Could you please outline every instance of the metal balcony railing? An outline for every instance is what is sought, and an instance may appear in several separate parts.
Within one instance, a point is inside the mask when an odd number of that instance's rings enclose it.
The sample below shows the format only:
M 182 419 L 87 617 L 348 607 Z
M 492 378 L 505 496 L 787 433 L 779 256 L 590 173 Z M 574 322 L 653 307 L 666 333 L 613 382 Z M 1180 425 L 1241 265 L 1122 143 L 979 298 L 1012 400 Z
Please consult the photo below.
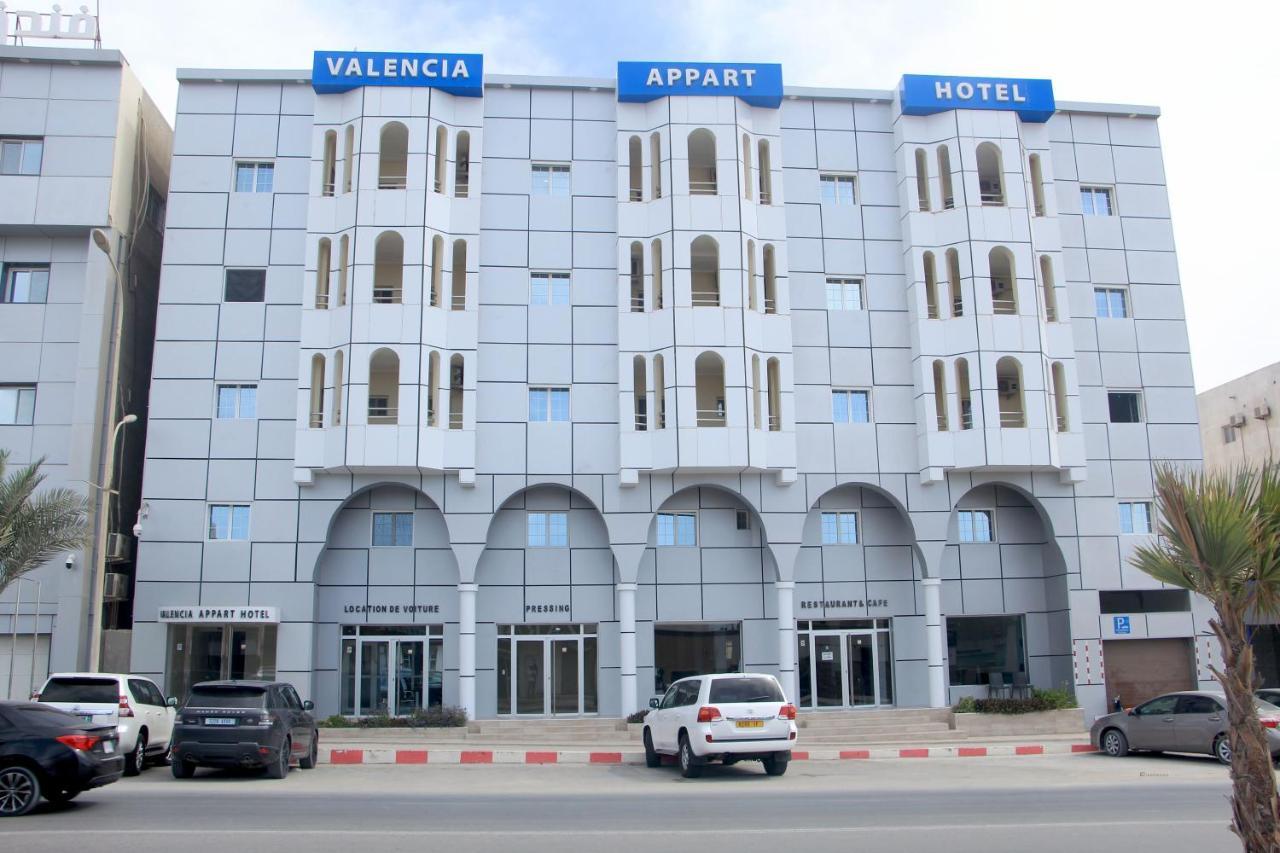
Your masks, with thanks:
M 466 310 L 466 298 L 465 294 L 453 294 L 451 298 L 451 310 L 459 311 Z
M 379 287 L 375 285 L 373 292 L 373 302 L 376 304 L 395 304 L 401 302 L 402 289 L 399 287 Z
M 329 296 L 327 293 L 317 293 L 315 300 L 315 309 L 327 309 L 330 303 Z
M 1005 203 L 1005 198 L 1003 192 L 999 190 L 983 190 L 980 194 L 981 204 L 985 206 L 1003 206 Z
M 699 427 L 722 427 L 726 426 L 726 417 L 724 411 L 718 409 L 704 410 L 699 408 L 696 412 L 696 425 Z
M 634 417 L 635 423 L 635 431 L 647 431 L 648 427 L 648 422 L 647 415 L 642 412 L 637 412 Z
M 769 431 L 780 431 L 782 425 L 781 416 L 778 414 L 769 414 L 767 417 L 767 427 Z
M 398 421 L 398 408 L 389 406 L 377 406 L 371 405 L 368 410 L 368 423 L 371 425 L 395 425 Z
M 1026 424 L 1024 412 L 1015 410 L 1011 411 L 1000 410 L 1000 422 L 1002 428 L 1024 428 Z
M 690 179 L 689 184 L 689 190 L 691 195 L 717 195 L 717 180 L 714 177 L 709 180 L 698 180 Z
M 335 183 L 332 181 L 327 181 L 322 184 L 322 196 L 327 197 L 332 197 L 335 193 Z
M 949 425 L 947 417 L 944 415 L 937 415 L 936 417 L 938 430 L 944 432 L 949 431 Z
M 1051 306 L 1046 306 L 1046 322 L 1057 322 L 1057 309 Z
M 1066 415 L 1058 415 L 1056 418 L 1058 432 L 1068 432 L 1068 421 Z
M 323 411 L 318 412 L 311 412 L 309 418 L 309 428 L 322 428 L 324 425 L 323 421 L 324 415 Z
M 449 429 L 454 430 L 460 430 L 464 428 L 464 414 L 461 412 L 449 412 Z
M 630 308 L 632 312 L 645 312 L 645 301 L 643 296 L 639 296 L 633 295 L 630 300 Z
M 1012 315 L 1017 315 L 1017 310 L 1016 300 L 1009 298 L 992 298 L 993 308 L 995 314 Z
M 771 191 L 767 190 L 761 190 L 759 193 L 759 204 L 764 205 L 771 205 L 772 199 Z
M 952 302 L 952 317 L 960 317 L 964 315 L 963 304 L 963 300 L 960 298 L 955 298 Z
M 971 411 L 966 411 L 961 413 L 960 419 L 961 429 L 964 430 L 969 430 L 973 428 L 974 424 L 973 415 Z
M 405 189 L 407 185 L 407 175 L 379 175 L 378 184 L 378 189 Z
M 702 307 L 716 307 L 720 305 L 720 301 L 718 292 L 693 292 L 691 298 L 692 305 Z
M 776 299 L 770 298 L 765 298 L 762 300 L 763 312 L 766 314 L 777 314 L 777 304 Z
M 942 201 L 942 206 L 944 210 L 950 210 L 954 209 L 955 205 L 955 201 L 953 196 L 945 196 Z
M 634 202 L 638 202 L 643 201 L 643 191 L 639 188 L 630 188 L 629 193 L 629 201 Z
M 459 179 L 455 181 L 455 190 L 454 194 L 456 198 L 464 199 L 469 197 L 469 182 L 464 179 Z

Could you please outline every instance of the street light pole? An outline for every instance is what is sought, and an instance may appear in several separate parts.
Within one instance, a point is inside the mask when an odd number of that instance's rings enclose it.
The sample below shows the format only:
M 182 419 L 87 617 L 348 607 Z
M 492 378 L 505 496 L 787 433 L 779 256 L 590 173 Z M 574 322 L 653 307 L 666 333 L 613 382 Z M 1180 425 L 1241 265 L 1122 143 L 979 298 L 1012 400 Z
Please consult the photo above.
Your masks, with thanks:
M 21 582 L 35 583 L 36 591 L 35 609 L 33 617 L 31 666 L 29 693 L 34 687 L 34 679 L 36 655 L 36 647 L 38 643 L 38 628 L 39 612 L 41 601 L 41 583 L 34 578 L 18 577 L 14 579 L 16 595 L 11 620 L 11 638 L 6 696 L 10 701 L 14 699 L 13 693 L 18 633 L 18 624 L 20 616 L 22 596 Z

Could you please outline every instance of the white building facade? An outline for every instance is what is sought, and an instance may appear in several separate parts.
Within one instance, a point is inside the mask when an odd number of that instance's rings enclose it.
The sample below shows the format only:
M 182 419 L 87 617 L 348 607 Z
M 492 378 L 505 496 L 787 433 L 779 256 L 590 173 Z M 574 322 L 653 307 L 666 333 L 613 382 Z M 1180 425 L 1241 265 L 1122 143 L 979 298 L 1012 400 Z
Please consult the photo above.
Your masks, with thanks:
M 628 714 L 682 675 L 738 669 L 776 672 L 801 709 L 947 705 L 962 696 L 1068 686 L 1094 711 L 1125 690 L 1103 666 L 1113 647 L 1122 673 L 1161 671 L 1186 688 L 1209 680 L 1206 612 L 1187 598 L 1172 604 L 1124 559 L 1149 533 L 1153 459 L 1199 461 L 1201 446 L 1154 108 L 1054 103 L 1048 81 L 905 77 L 900 91 L 784 89 L 778 65 L 620 63 L 618 80 L 483 77 L 481 56 L 318 53 L 313 72 L 182 70 L 147 441 L 132 668 L 164 678 L 171 693 L 204 678 L 268 675 L 290 680 L 326 714 L 403 714 L 431 704 L 462 705 L 474 717 Z

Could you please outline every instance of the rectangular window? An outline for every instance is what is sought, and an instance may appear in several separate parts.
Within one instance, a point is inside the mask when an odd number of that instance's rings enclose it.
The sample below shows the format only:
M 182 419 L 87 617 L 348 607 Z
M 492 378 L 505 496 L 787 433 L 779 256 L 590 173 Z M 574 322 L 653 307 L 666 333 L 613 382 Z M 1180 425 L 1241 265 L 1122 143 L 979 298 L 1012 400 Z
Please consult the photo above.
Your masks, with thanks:
M 1112 202 L 1112 189 L 1103 187 L 1087 187 L 1080 187 L 1082 211 L 1084 215 L 1110 216 L 1114 214 Z
M 7 303 L 46 303 L 50 270 L 49 264 L 15 264 L 3 265 L 3 291 L 0 295 L 0 301 Z
M 1094 288 L 1096 317 L 1101 318 L 1127 318 L 1129 315 L 1126 290 L 1119 288 Z
M 265 283 L 266 271 L 262 269 L 226 269 L 225 277 L 224 302 L 265 302 Z
M 693 547 L 697 545 L 696 534 L 696 514 L 692 512 L 680 512 L 678 513 L 659 513 L 657 517 L 657 534 L 656 545 L 663 547 Z
M 1009 683 L 1014 675 L 1027 673 L 1023 619 L 1019 616 L 984 616 L 980 617 L 947 617 L 946 622 L 950 685 L 989 685 L 994 675 Z
M 248 541 L 249 534 L 250 506 L 244 505 L 212 504 L 209 508 L 208 540 L 235 541 Z
M 0 425 L 29 425 L 33 423 L 34 407 L 36 391 L 35 386 L 18 386 L 0 386 Z
M 568 547 L 568 515 L 564 512 L 528 512 L 527 517 L 527 546 L 532 547 Z
M 0 175 L 39 175 L 42 163 L 43 139 L 23 139 L 5 138 L 0 140 Z
M 256 419 L 256 396 L 257 386 L 249 384 L 244 385 L 221 384 L 217 385 L 217 419 Z
M 569 414 L 569 388 L 538 388 L 530 387 L 529 392 L 529 422 L 566 422 L 570 419 Z
M 1222 427 L 1223 443 L 1233 443 L 1237 440 L 1238 434 L 1236 427 L 1228 425 Z
M 1189 592 L 1180 588 L 1167 590 L 1139 590 L 1099 591 L 1100 612 L 1104 614 L 1184 612 L 1191 610 Z
M 869 392 L 864 390 L 844 390 L 832 389 L 833 420 L 837 423 L 869 423 Z
M 1141 395 L 1137 392 L 1108 392 L 1109 417 L 1110 423 L 1141 423 L 1142 419 Z
M 825 174 L 820 176 L 820 195 L 822 204 L 851 205 L 856 204 L 855 177 L 851 175 L 831 175 Z
M 531 272 L 530 287 L 530 305 L 569 305 L 569 299 L 570 277 L 568 273 L 536 272 Z
M 571 194 L 570 175 L 570 166 L 561 164 L 547 164 L 533 163 L 532 168 L 532 181 L 531 194 L 537 196 L 559 196 L 566 197 Z
M 271 193 L 273 189 L 274 164 L 269 162 L 236 162 L 235 191 L 242 193 Z
M 413 526 L 414 514 L 410 512 L 372 512 L 372 545 L 376 547 L 409 547 L 413 545 Z
M 1119 502 L 1120 529 L 1122 534 L 1152 534 L 1152 505 L 1148 502 Z
M 960 542 L 971 543 L 981 543 L 994 541 L 993 530 L 993 510 L 961 510 L 957 512 L 958 520 L 958 537 Z
M 859 279 L 826 278 L 827 308 L 832 311 L 854 311 L 863 309 L 863 282 Z
M 751 530 L 751 520 L 750 515 L 747 511 L 739 510 L 736 513 L 736 529 L 740 531 Z
M 823 512 L 821 518 L 822 545 L 837 544 L 858 544 L 857 525 L 857 512 Z

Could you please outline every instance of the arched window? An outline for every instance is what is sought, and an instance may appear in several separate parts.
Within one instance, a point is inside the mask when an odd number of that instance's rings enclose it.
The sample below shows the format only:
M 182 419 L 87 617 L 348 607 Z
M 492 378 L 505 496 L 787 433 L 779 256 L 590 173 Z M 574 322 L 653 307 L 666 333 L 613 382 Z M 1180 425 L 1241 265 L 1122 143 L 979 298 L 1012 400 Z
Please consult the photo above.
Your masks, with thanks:
M 399 372 L 399 359 L 396 352 L 387 348 L 379 348 L 371 354 L 369 365 L 368 400 L 368 424 L 373 425 L 397 424 L 398 420 Z
M 440 307 L 442 295 L 442 269 L 444 245 L 444 240 L 439 234 L 432 238 L 432 246 L 428 304 L 432 307 Z
M 754 241 L 748 240 L 746 245 L 747 247 L 747 266 L 748 305 L 749 309 L 753 311 L 759 310 L 758 303 L 755 258 L 755 246 Z
M 689 191 L 691 195 L 717 195 L 716 155 L 714 135 L 708 130 L 699 128 L 689 134 L 687 143 L 688 149 Z
M 642 144 L 639 136 L 634 135 L 629 138 L 628 151 L 629 201 L 636 202 L 643 200 L 643 179 Z
M 1013 315 L 1018 313 L 1014 260 L 1010 251 L 1002 247 L 995 247 L 989 253 L 989 266 L 990 284 L 993 309 L 995 314 Z
M 758 141 L 758 155 L 757 160 L 759 180 L 758 184 L 759 190 L 759 204 L 768 205 L 772 203 L 772 197 L 771 184 L 772 180 L 771 171 L 770 149 L 768 140 L 762 139 Z
M 337 350 L 334 357 L 333 400 L 333 414 L 332 421 L 334 426 L 341 425 L 343 415 L 344 381 L 344 354 L 343 350 Z
M 768 407 L 769 431 L 780 431 L 782 427 L 781 396 L 780 365 L 778 357 L 768 358 L 767 365 L 768 393 Z
M 438 402 L 440 386 L 440 356 L 438 351 L 433 350 L 429 352 L 428 365 L 427 426 L 436 427 L 439 423 L 439 407 Z
M 939 431 L 949 431 L 945 365 L 942 360 L 935 360 L 932 365 L 934 398 L 937 427 Z
M 1043 180 L 1041 159 L 1039 155 L 1034 153 L 1029 156 L 1029 168 L 1033 202 L 1034 216 L 1045 216 L 1045 196 Z
M 1041 282 L 1045 307 L 1046 321 L 1051 322 L 1056 322 L 1058 318 L 1056 300 L 1056 291 L 1051 258 L 1047 255 L 1040 255 L 1040 264 Z
M 655 404 L 656 429 L 666 429 L 665 403 L 665 370 L 664 359 L 661 354 L 656 354 L 653 361 Z
M 355 129 L 353 125 L 347 125 L 344 132 L 343 185 L 343 193 L 348 193 L 352 191 L 355 166 Z
M 462 429 L 464 425 L 464 413 L 463 409 L 464 393 L 464 362 L 462 354 L 455 354 L 450 358 L 449 417 L 449 429 Z
M 630 311 L 635 312 L 641 312 L 645 311 L 644 286 L 644 255 L 642 242 L 634 241 L 630 244 L 629 269 Z
M 963 358 L 958 358 L 955 363 L 957 396 L 960 418 L 960 426 L 962 430 L 972 429 L 974 424 L 970 387 L 970 380 L 967 360 Z
M 381 304 L 400 303 L 402 299 L 402 291 L 404 256 L 404 244 L 402 236 L 393 231 L 386 231 L 379 235 L 375 244 L 375 262 L 373 292 L 373 302 Z
M 927 154 L 923 148 L 916 148 L 915 155 L 916 183 L 920 211 L 927 212 L 931 210 Z
M 383 126 L 380 137 L 378 185 L 378 189 L 404 189 L 407 183 L 408 129 L 403 123 L 392 121 Z
M 758 354 L 752 354 L 752 420 L 754 429 L 761 429 L 762 425 L 761 396 L 761 379 L 760 360 Z
M 635 431 L 646 431 L 648 427 L 646 366 L 644 355 L 636 355 L 633 359 L 633 395 L 634 427 Z
M 692 304 L 696 306 L 717 306 L 721 304 L 720 298 L 719 261 L 718 243 L 711 236 L 703 235 L 692 241 L 691 248 L 691 270 Z
M 653 310 L 661 310 L 664 306 L 663 277 L 663 266 L 662 243 L 660 239 L 655 239 L 651 246 L 652 256 L 653 298 Z
M 657 131 L 650 135 L 650 144 L 652 195 L 654 199 L 662 198 L 662 174 L 661 135 Z
M 724 362 L 717 353 L 708 351 L 699 355 L 695 361 L 696 423 L 697 427 L 724 427 L 726 423 L 726 403 Z
M 349 238 L 348 234 L 342 234 L 339 240 L 338 281 L 337 297 L 336 304 L 340 307 L 347 304 L 348 294 L 350 261 Z
M 433 185 L 433 191 L 442 195 L 446 192 L 448 157 L 448 135 L 447 128 L 443 125 L 438 125 L 436 133 L 435 158 L 435 171 Z
M 456 311 L 465 310 L 467 306 L 467 244 L 465 239 L 456 239 L 453 244 L 451 277 L 452 281 L 451 296 L 451 309 Z
M 325 360 L 322 354 L 316 353 L 311 360 L 311 376 L 309 410 L 309 428 L 323 428 L 324 406 Z
M 925 291 L 927 315 L 927 319 L 938 319 L 940 315 L 937 297 L 936 262 L 933 252 L 924 252 L 923 263 L 925 282 Z
M 752 151 L 750 137 L 744 133 L 742 137 L 742 143 L 743 171 L 744 179 L 743 183 L 746 200 L 752 200 L 754 197 L 754 177 L 752 171 Z
M 769 314 L 777 313 L 776 264 L 774 246 L 766 243 L 763 248 L 764 288 L 764 313 Z
M 958 254 L 957 250 L 953 248 L 947 250 L 946 255 L 948 274 L 950 304 L 952 317 L 961 317 L 964 313 L 964 306 Z
M 324 135 L 322 185 L 322 196 L 333 196 L 335 191 L 336 171 L 335 161 L 336 155 L 337 133 L 333 130 L 328 130 Z
M 1015 357 L 1005 356 L 998 360 L 996 367 L 996 376 L 1001 428 L 1022 428 L 1026 426 L 1025 409 L 1023 398 L 1022 377 L 1021 365 Z
M 1056 427 L 1058 432 L 1068 432 L 1069 426 L 1065 370 L 1062 362 L 1053 362 L 1051 370 L 1052 374 L 1054 403 L 1056 420 Z
M 469 198 L 470 147 L 469 142 L 469 131 L 458 131 L 456 139 L 455 170 L 455 179 L 454 194 L 456 198 Z
M 986 205 L 1005 205 L 1005 199 L 1003 188 L 1003 169 L 1001 152 L 998 146 L 991 142 L 983 142 L 977 146 L 976 154 L 981 204 Z
M 331 241 L 327 238 L 321 238 L 318 243 L 316 274 L 315 307 L 319 309 L 325 309 L 329 307 L 330 274 L 331 268 Z
M 954 198 L 949 150 L 945 144 L 938 148 L 937 154 L 942 205 L 943 209 L 954 209 Z

